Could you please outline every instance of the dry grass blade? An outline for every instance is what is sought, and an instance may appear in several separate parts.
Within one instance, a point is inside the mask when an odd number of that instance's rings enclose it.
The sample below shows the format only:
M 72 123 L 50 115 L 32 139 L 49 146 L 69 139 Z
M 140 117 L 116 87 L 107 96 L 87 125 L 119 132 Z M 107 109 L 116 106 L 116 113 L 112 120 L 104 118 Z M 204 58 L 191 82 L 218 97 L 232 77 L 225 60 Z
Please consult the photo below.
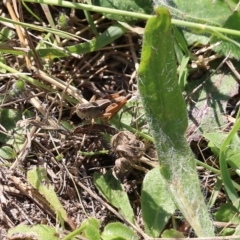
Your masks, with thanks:
M 21 47 L 25 49 L 27 48 L 27 46 L 26 42 L 27 42 L 25 37 L 24 37 L 25 35 L 22 28 L 18 25 L 15 25 L 16 30 L 19 38 L 20 44 L 21 42 Z M 19 21 L 19 20 L 16 15 L 14 9 L 13 10 L 12 6 L 10 2 L 11 2 L 10 0 L 6 0 L 5 3 L 6 6 L 12 19 L 12 20 L 20 22 Z M 31 64 L 31 62 L 27 54 L 25 56 L 26 65 L 30 68 Z M 14 5 L 15 7 L 15 11 L 16 9 L 16 5 Z

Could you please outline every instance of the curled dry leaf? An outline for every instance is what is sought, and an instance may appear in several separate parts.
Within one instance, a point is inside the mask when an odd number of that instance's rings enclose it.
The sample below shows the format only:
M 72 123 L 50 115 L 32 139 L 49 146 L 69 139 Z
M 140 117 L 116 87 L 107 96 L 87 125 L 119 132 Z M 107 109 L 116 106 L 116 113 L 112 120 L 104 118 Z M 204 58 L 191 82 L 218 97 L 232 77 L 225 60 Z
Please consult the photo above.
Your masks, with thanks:
M 112 137 L 111 142 L 111 146 L 113 150 L 120 158 L 119 158 L 115 161 L 115 165 L 113 169 L 113 173 L 116 178 L 120 178 L 127 175 L 130 171 L 132 168 L 132 161 L 135 161 L 142 157 L 144 153 L 145 147 L 144 143 L 137 139 L 135 135 L 128 131 L 122 131 Z
M 132 165 L 131 161 L 127 160 L 129 159 L 123 158 L 118 158 L 115 162 L 115 166 L 113 168 L 113 174 L 116 179 L 117 177 L 117 179 L 127 175 L 131 170 L 132 169 Z
M 144 143 L 141 141 L 137 139 L 135 135 L 128 131 L 122 131 L 112 137 L 111 142 L 111 146 L 113 150 L 118 156 L 126 158 L 130 160 L 136 160 L 142 157 L 144 153 L 145 147 Z

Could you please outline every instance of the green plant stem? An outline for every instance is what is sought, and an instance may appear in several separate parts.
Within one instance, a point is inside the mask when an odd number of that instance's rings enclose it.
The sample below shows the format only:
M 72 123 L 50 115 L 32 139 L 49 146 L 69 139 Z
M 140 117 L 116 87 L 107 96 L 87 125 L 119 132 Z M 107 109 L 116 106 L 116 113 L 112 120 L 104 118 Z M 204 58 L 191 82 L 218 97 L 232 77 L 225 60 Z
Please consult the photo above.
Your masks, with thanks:
M 206 164 L 203 162 L 196 159 L 195 160 L 197 165 L 203 167 L 208 170 L 215 174 L 221 175 L 220 174 L 220 170 L 216 170 L 218 169 L 212 167 L 207 164 Z
M 134 128 L 126 124 L 122 123 L 122 126 L 128 130 L 139 136 L 143 137 L 143 138 L 152 142 L 154 142 L 154 141 L 153 137 L 150 136 L 146 134 L 141 132 Z
M 45 0 L 23 0 L 26 2 L 31 2 L 48 4 L 71 8 L 80 9 L 97 12 L 104 13 L 109 13 L 118 15 L 122 15 L 140 19 L 147 20 L 151 17 L 151 15 L 143 14 L 132 12 L 114 9 L 107 8 L 96 6 L 85 4 L 69 2 L 65 1 Z M 208 25 L 191 22 L 174 19 L 172 19 L 171 22 L 174 25 L 202 30 L 204 32 L 208 32 L 212 34 L 216 33 L 214 32 L 219 32 L 233 35 L 240 36 L 240 31 L 218 27 L 210 26 Z
M 0 22 L 6 22 L 17 25 L 24 27 L 28 29 L 33 29 L 37 31 L 43 32 L 47 32 L 55 34 L 63 38 L 67 38 L 72 37 L 74 38 L 79 37 L 75 35 L 55 28 L 49 28 L 33 25 L 35 24 L 31 24 L 20 22 L 15 21 L 8 18 L 2 17 L 0 15 Z
M 221 174 L 221 171 L 216 169 L 212 167 L 207 164 L 206 164 L 203 162 L 196 159 L 195 160 L 197 165 L 200 166 L 201 166 L 215 174 L 221 175 L 219 174 Z M 232 183 L 235 189 L 236 188 L 239 192 L 240 190 L 240 185 L 234 181 L 232 179 Z M 218 177 L 221 179 L 222 179 L 221 176 Z

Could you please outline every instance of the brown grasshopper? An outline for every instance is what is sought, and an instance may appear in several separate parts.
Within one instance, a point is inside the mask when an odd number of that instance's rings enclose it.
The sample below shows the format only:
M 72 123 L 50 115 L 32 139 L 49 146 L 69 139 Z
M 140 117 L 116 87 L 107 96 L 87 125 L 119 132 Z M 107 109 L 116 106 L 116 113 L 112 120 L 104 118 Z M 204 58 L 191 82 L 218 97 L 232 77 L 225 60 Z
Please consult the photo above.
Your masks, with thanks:
M 117 93 L 108 95 L 101 99 L 95 100 L 97 101 L 82 104 L 78 104 L 75 111 L 79 117 L 83 119 L 86 118 L 90 119 L 97 118 L 101 118 L 107 121 L 111 118 L 127 103 L 128 99 L 130 99 L 131 95 L 130 94 L 126 96 L 122 96 L 120 95 L 124 93 L 124 91 L 120 91 Z

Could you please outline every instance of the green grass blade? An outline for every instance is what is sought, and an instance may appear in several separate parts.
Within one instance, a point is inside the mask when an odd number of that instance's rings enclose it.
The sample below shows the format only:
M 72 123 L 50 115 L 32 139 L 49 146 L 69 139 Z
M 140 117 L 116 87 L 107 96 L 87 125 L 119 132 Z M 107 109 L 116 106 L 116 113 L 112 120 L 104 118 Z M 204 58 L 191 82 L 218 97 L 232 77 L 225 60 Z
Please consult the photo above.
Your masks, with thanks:
M 100 49 L 122 36 L 127 30 L 119 24 L 116 24 L 111 26 L 105 31 L 100 35 L 94 39 L 88 42 L 86 42 L 72 46 L 68 47 L 66 47 L 66 50 L 71 53 L 73 53 L 82 54 L 96 51 Z M 68 56 L 68 54 L 67 53 L 55 48 L 47 48 L 45 49 L 38 49 L 37 51 L 39 55 L 41 58 L 48 57 L 55 58 Z
M 93 32 L 96 37 L 100 35 L 99 34 L 96 27 L 94 23 L 94 21 L 89 11 L 84 10 L 84 14 L 86 18 L 86 19 L 88 22 Z
M 232 147 L 230 145 L 230 144 L 234 136 L 237 132 L 240 127 L 240 122 L 239 115 L 238 113 L 237 119 L 231 131 L 226 139 L 223 143 L 220 149 L 220 153 L 219 158 L 220 168 L 221 174 L 225 189 L 234 206 L 239 210 L 240 208 L 239 197 L 237 192 L 235 189 L 232 181 L 230 175 L 227 165 L 226 159 L 228 148 Z
M 141 60 L 138 76 L 138 86 L 145 110 L 154 137 L 161 168 L 161 173 L 167 183 L 168 188 L 175 203 L 195 231 L 198 236 L 214 236 L 214 232 L 200 188 L 194 157 L 186 140 L 185 134 L 188 124 L 186 106 L 178 83 L 177 74 L 177 69 L 172 36 L 170 15 L 168 11 L 161 8 L 157 10 L 157 16 L 150 18 L 147 23 L 145 30 L 144 37 Z

